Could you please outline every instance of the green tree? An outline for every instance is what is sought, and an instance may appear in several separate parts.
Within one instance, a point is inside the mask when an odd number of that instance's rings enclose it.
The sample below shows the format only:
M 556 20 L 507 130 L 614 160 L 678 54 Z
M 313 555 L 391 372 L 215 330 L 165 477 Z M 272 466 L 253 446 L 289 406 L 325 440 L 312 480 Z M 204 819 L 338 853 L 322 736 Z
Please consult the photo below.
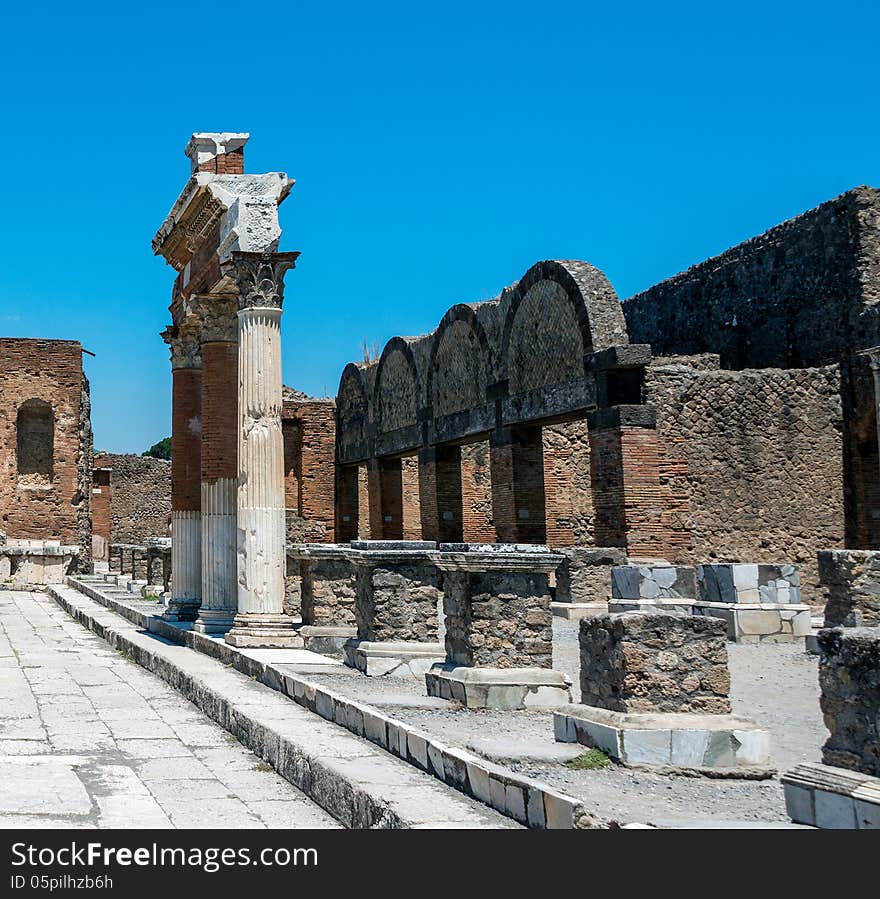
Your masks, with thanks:
M 171 437 L 170 436 L 161 440 L 152 446 L 146 451 L 141 455 L 167 460 L 171 460 Z

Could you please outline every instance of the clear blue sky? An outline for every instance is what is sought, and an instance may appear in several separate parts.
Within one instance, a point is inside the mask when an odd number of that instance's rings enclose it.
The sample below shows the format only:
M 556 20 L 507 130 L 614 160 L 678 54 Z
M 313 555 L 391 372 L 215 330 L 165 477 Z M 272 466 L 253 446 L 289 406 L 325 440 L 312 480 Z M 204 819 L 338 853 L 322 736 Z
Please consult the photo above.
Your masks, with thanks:
M 359 356 L 361 344 L 430 331 L 450 304 L 490 298 L 541 258 L 583 258 L 604 269 L 623 298 L 855 185 L 880 182 L 880 120 L 876 39 L 880 18 L 876 4 L 795 2 L 681 3 L 242 3 L 63 4 L 51 2 L 6 8 L 0 37 L 2 209 L 0 217 L 0 334 L 78 339 L 98 356 L 85 360 L 92 387 L 95 448 L 139 452 L 170 432 L 170 377 L 167 350 L 157 334 L 167 323 L 173 272 L 150 248 L 150 240 L 189 175 L 183 148 L 193 130 L 248 130 L 247 171 L 285 170 L 298 181 L 282 212 L 282 248 L 302 251 L 299 267 L 288 275 L 283 326 L 285 383 L 313 393 L 335 393 L 344 363 Z

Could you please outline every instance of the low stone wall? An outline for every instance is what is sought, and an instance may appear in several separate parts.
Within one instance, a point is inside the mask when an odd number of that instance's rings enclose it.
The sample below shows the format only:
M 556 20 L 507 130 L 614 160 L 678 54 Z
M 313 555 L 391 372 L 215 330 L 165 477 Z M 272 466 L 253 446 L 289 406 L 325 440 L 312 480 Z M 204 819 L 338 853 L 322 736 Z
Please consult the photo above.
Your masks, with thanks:
M 818 636 L 821 655 L 819 670 L 822 713 L 830 735 L 823 748 L 823 761 L 827 765 L 854 770 L 880 778 L 880 631 L 873 628 L 835 629 L 821 631 Z
M 826 601 L 824 623 L 826 627 L 880 627 L 880 551 L 845 550 L 823 550 L 818 552 L 819 575 Z
M 605 615 L 582 619 L 580 625 L 580 681 L 583 704 L 621 712 L 678 712 L 729 713 L 731 708 L 729 699 L 730 679 L 727 663 L 726 633 L 724 623 L 713 618 L 636 612 Z

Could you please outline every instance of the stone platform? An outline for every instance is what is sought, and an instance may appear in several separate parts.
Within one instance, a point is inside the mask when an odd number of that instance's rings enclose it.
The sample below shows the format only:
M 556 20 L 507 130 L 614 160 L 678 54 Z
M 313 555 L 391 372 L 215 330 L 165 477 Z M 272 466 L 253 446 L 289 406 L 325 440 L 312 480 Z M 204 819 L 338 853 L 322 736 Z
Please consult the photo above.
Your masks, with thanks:
M 360 641 L 356 639 L 349 639 L 343 647 L 346 664 L 368 676 L 422 677 L 435 664 L 445 660 L 445 649 L 443 644 L 435 642 L 396 641 Z
M 773 769 L 769 767 L 770 736 L 752 721 L 729 714 L 669 713 L 638 713 L 620 712 L 577 704 L 564 707 L 554 714 L 554 734 L 558 742 L 575 742 L 602 750 L 619 763 L 630 766 L 670 767 L 688 769 L 764 769 L 764 776 L 771 776 Z
M 457 667 L 453 665 L 437 665 L 425 674 L 428 695 L 458 702 L 469 709 L 516 710 L 530 708 L 550 708 L 564 705 L 571 702 L 570 680 L 562 673 L 551 669 L 523 668 L 504 669 L 481 667 Z

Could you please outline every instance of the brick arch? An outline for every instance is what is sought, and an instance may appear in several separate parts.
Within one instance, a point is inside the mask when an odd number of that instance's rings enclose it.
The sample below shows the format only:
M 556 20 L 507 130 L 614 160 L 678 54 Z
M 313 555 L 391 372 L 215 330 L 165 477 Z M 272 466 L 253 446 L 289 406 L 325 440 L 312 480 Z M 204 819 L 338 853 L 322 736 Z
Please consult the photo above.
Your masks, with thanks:
M 472 307 L 458 303 L 446 312 L 433 336 L 427 375 L 427 402 L 432 416 L 446 415 L 484 404 L 488 385 L 494 369 L 494 361 L 486 334 Z
M 379 432 L 391 432 L 417 424 L 420 392 L 419 376 L 412 350 L 408 342 L 400 337 L 394 337 L 386 344 L 377 366 L 373 398 L 374 419 Z
M 583 355 L 606 347 L 628 343 L 625 321 L 617 295 L 607 278 L 600 270 L 585 261 L 549 261 L 538 262 L 527 271 L 516 287 L 506 315 L 503 329 L 501 366 L 502 376 L 508 379 L 512 393 L 567 381 L 584 374 Z
M 340 444 L 355 446 L 362 444 L 367 435 L 367 427 L 370 415 L 368 390 L 362 369 L 354 363 L 349 363 L 344 369 L 341 377 L 336 401 L 337 433 Z

